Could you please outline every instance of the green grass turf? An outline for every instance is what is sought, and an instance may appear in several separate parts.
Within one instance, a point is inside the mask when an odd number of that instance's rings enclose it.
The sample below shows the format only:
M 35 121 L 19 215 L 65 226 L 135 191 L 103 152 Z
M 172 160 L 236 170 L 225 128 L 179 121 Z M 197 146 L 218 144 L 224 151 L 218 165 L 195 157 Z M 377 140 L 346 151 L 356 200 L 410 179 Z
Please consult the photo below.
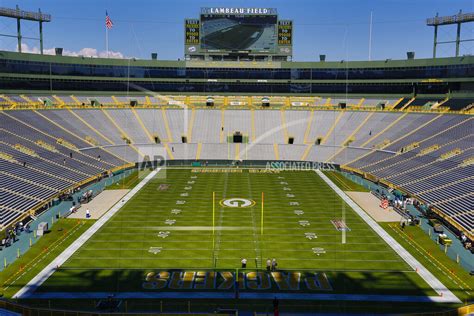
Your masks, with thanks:
M 369 192 L 371 191 L 369 190 L 363 186 L 347 178 L 342 174 L 340 172 L 332 171 L 325 171 L 324 174 L 335 184 L 342 190 L 345 191 Z
M 383 228 L 406 249 L 422 264 L 431 272 L 461 300 L 464 302 L 474 300 L 474 277 L 472 276 L 458 264 L 449 258 L 440 248 L 419 226 L 406 226 L 403 231 L 397 223 L 380 223 Z
M 105 190 L 127 189 L 131 189 L 137 185 L 143 178 L 143 174 L 144 175 L 150 172 L 148 171 L 143 171 L 139 174 L 137 170 L 135 170 L 129 175 L 110 185 L 106 187 L 105 186 Z
M 0 273 L 0 280 L 2 287 L 2 293 L 4 297 L 11 297 L 32 278 L 54 259 L 68 246 L 75 240 L 88 228 L 95 222 L 94 220 L 80 221 L 76 219 L 60 219 L 53 227 L 51 231 L 42 237 L 22 256 L 10 265 Z
M 422 295 L 435 294 L 414 271 L 359 218 L 316 173 L 310 171 L 282 172 L 278 174 L 254 173 L 244 170 L 240 173 L 194 173 L 189 170 L 167 169 L 165 179 L 153 179 L 56 272 L 39 290 L 44 291 L 143 291 L 142 284 L 147 273 L 161 269 L 222 269 L 232 271 L 240 266 L 240 260 L 247 257 L 249 269 L 264 268 L 266 258 L 277 258 L 280 270 L 300 270 L 323 271 L 327 274 L 335 293 Z M 231 208 L 220 206 L 219 201 L 225 198 L 244 198 L 254 200 L 256 205 L 246 208 Z M 342 233 L 336 230 L 330 220 L 344 219 L 350 230 L 346 235 L 346 243 L 342 243 Z M 215 234 L 212 233 L 212 192 L 216 193 L 215 210 Z M 261 233 L 261 193 L 264 192 L 264 229 Z M 312 251 L 314 247 L 323 248 L 327 252 L 318 256 Z M 149 252 L 150 247 L 162 247 L 161 253 L 153 254 Z M 170 235 L 164 239 L 158 236 L 159 231 L 169 231 Z M 305 238 L 307 232 L 316 234 L 318 238 L 311 240 Z M 310 221 L 310 226 L 304 227 L 299 224 L 300 219 Z M 169 184 L 168 190 L 159 190 L 160 184 Z M 164 224 L 167 219 L 177 220 L 174 225 Z M 181 214 L 172 214 L 172 209 L 181 209 Z M 303 210 L 304 214 L 296 215 L 293 210 Z M 176 205 L 179 200 L 187 201 L 185 205 Z M 294 201 L 299 202 L 298 206 L 289 205 Z

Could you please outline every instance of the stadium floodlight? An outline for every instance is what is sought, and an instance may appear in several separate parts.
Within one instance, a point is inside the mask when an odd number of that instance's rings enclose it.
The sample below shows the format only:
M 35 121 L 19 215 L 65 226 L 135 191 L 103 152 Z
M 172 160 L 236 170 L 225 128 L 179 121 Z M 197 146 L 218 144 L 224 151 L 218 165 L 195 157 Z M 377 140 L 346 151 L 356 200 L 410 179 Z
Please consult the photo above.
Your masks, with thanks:
M 51 15 L 49 14 L 42 13 L 40 9 L 36 12 L 20 10 L 18 4 L 15 9 L 0 7 L 0 17 L 13 18 L 17 20 L 17 35 L 0 34 L 0 36 L 9 37 L 16 37 L 18 41 L 18 50 L 20 53 L 22 52 L 21 43 L 22 38 L 40 41 L 40 53 L 43 54 L 43 22 L 51 22 Z M 39 38 L 25 37 L 21 35 L 21 20 L 25 20 L 37 22 L 39 23 Z
M 50 22 L 51 20 L 51 15 L 49 14 L 42 13 L 40 9 L 38 12 L 25 11 L 21 10 L 20 10 L 18 6 L 17 5 L 16 9 L 13 9 L 1 7 L 0 10 L 0 16 L 1 16 L 20 19 L 33 21 L 44 22 Z
M 474 13 L 462 13 L 461 9 L 458 14 L 450 16 L 438 16 L 438 13 L 435 17 L 426 19 L 426 26 L 434 26 L 434 37 L 433 54 L 433 58 L 436 58 L 436 53 L 437 45 L 440 44 L 456 43 L 456 52 L 455 56 L 458 57 L 459 55 L 459 47 L 461 42 L 474 41 L 474 39 L 467 39 L 461 40 L 461 24 L 465 23 L 474 22 Z M 437 39 L 438 27 L 445 25 L 452 25 L 457 23 L 457 31 L 456 40 L 452 41 L 445 41 L 439 42 Z
M 474 13 L 465 13 L 463 14 L 461 10 L 460 13 L 456 15 L 439 17 L 437 14 L 437 16 L 433 18 L 428 18 L 425 23 L 429 26 L 447 25 L 454 24 L 470 22 L 474 22 Z

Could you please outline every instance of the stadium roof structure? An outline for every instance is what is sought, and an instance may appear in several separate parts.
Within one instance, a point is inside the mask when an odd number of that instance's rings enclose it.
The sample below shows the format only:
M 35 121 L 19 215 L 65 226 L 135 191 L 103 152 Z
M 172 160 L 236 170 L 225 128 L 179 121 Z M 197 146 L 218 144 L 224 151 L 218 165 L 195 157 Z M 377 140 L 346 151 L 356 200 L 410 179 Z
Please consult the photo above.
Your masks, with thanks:
M 390 59 L 370 61 L 348 61 L 344 60 L 336 61 L 323 61 L 303 62 L 293 61 L 271 62 L 249 62 L 245 61 L 241 62 L 225 61 L 194 61 L 154 60 L 131 58 L 118 59 L 108 58 L 101 58 L 81 56 L 71 56 L 45 55 L 26 53 L 19 53 L 7 51 L 0 51 L 0 58 L 40 62 L 47 62 L 63 64 L 73 63 L 76 64 L 91 64 L 100 65 L 123 66 L 173 67 L 219 68 L 287 68 L 291 69 L 300 68 L 320 68 L 324 69 L 333 68 L 381 68 L 404 67 L 417 67 L 447 65 L 474 64 L 474 56 L 468 56 L 437 58 L 409 59 L 404 59 L 394 60 Z
M 13 9 L 1 7 L 0 10 L 0 16 L 20 19 L 33 21 L 44 22 L 50 22 L 51 20 L 51 15 L 49 14 L 43 13 L 40 11 L 36 12 L 20 10 L 19 8 L 15 9 Z
M 426 21 L 427 26 L 433 26 L 434 28 L 433 54 L 433 58 L 436 58 L 436 50 L 438 44 L 445 44 L 456 43 L 456 49 L 455 56 L 459 56 L 460 47 L 460 43 L 470 41 L 474 41 L 472 38 L 466 39 L 461 39 L 461 25 L 465 23 L 474 22 L 474 13 L 463 13 L 460 10 L 459 13 L 455 15 L 447 16 L 437 16 L 432 18 L 428 18 Z M 438 27 L 446 25 L 454 25 L 455 23 L 457 26 L 456 39 L 453 41 L 438 41 Z
M 18 49 L 20 53 L 22 50 L 22 46 L 21 42 L 23 38 L 33 40 L 39 40 L 40 44 L 40 53 L 43 54 L 43 22 L 51 22 L 51 15 L 49 14 L 42 13 L 40 9 L 36 12 L 20 10 L 17 4 L 16 9 L 7 8 L 3 7 L 0 8 L 0 17 L 13 18 L 17 20 L 17 35 L 0 34 L 0 36 L 7 37 L 16 37 L 18 42 Z M 25 20 L 29 21 L 38 22 L 39 26 L 39 38 L 26 37 L 22 35 L 21 30 L 21 20 Z
M 445 25 L 455 24 L 459 23 L 474 22 L 474 13 L 459 13 L 459 14 L 448 16 L 438 16 L 431 18 L 426 19 L 426 23 L 428 26 Z

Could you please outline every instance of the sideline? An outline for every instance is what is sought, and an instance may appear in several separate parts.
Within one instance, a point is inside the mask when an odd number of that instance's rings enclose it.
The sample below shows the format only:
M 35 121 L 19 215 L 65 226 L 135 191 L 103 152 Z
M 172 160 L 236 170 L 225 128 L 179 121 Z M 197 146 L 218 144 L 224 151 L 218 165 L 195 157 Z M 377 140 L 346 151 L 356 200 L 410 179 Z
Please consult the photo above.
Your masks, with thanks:
M 5 291 L 14 284 L 49 255 L 51 251 L 55 250 L 58 247 L 65 241 L 71 237 L 76 231 L 80 229 L 83 224 L 84 226 L 84 221 L 80 221 L 66 234 L 64 234 L 58 239 L 41 252 L 21 269 L 7 279 L 2 286 L 4 291 Z
M 86 242 L 114 215 L 144 186 L 162 169 L 158 168 L 150 173 L 121 200 L 116 204 L 103 216 L 98 220 L 86 231 L 57 257 L 15 294 L 12 298 L 19 299 L 23 299 L 28 297 L 52 275 L 57 267 L 59 267 L 65 262 Z
M 319 170 L 314 171 L 352 208 L 389 246 L 414 270 L 421 276 L 426 283 L 438 293 L 439 297 L 429 297 L 433 302 L 454 303 L 463 303 L 458 298 L 416 259 L 392 237 L 350 198 L 325 175 Z
M 462 280 L 451 270 L 433 256 L 418 243 L 404 231 L 403 232 L 399 229 L 397 229 L 394 225 L 390 224 L 388 225 L 393 231 L 395 233 L 412 247 L 422 256 L 432 264 L 436 268 L 441 272 L 446 274 L 450 280 L 460 287 L 461 290 L 464 290 L 467 295 L 472 295 L 464 288 L 465 286 L 468 290 L 472 290 L 472 288 Z M 457 281 L 453 279 L 453 277 L 457 279 Z M 459 284 L 458 282 L 463 283 Z

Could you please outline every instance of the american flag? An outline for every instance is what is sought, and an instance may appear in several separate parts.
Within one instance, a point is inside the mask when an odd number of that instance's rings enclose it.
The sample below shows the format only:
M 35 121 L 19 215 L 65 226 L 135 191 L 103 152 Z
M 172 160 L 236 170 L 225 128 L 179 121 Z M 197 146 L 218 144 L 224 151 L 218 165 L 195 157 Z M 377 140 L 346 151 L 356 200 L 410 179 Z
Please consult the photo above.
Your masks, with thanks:
M 106 15 L 105 24 L 107 29 L 111 29 L 113 27 L 113 23 L 108 14 L 106 10 Z

